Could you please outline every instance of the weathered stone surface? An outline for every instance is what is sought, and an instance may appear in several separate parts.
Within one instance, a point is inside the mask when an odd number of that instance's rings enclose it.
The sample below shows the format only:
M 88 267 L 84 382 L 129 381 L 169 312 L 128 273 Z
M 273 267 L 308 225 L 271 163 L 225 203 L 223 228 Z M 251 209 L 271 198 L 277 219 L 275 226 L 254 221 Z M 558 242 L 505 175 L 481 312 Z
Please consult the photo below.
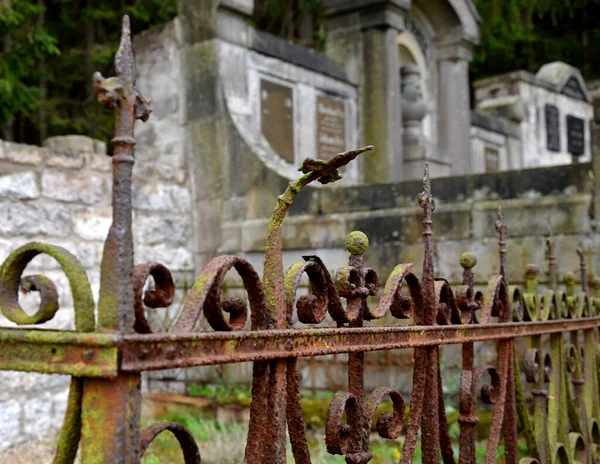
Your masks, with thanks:
M 39 224 L 41 233 L 53 236 L 65 237 L 70 234 L 71 226 L 71 212 L 65 205 L 51 204 L 43 204 L 40 208 L 40 212 L 42 216 Z
M 21 406 L 17 400 L 11 400 L 0 403 L 0 417 L 2 417 L 2 421 L 0 421 L 0 451 L 2 451 L 13 445 L 24 441 L 24 438 L 21 434 Z
M 59 152 L 70 153 L 74 154 L 78 153 L 93 152 L 95 151 L 95 140 L 89 137 L 81 135 L 68 135 L 64 136 L 56 136 L 48 138 L 43 142 L 43 146 Z
M 84 159 L 84 155 L 80 153 L 56 152 L 48 152 L 45 161 L 46 165 L 50 167 L 66 168 L 75 169 L 79 169 L 83 167 L 85 161 Z
M 105 239 L 108 233 L 112 220 L 109 211 L 89 208 L 84 208 L 75 213 L 73 221 L 74 221 L 74 230 L 77 235 L 83 239 L 101 241 Z
M 40 165 L 42 161 L 42 150 L 38 147 L 10 142 L 4 142 L 4 159 L 21 164 L 25 164 Z
M 29 171 L 10 174 L 0 176 L 0 197 L 4 197 L 14 199 L 33 199 L 39 197 L 40 192 L 37 183 L 36 173 Z
M 191 197 L 188 189 L 174 185 L 160 183 L 156 184 L 147 184 L 142 186 L 136 185 L 134 189 L 133 204 L 136 209 L 187 213 L 191 207 Z
M 70 231 L 70 215 L 68 209 L 60 205 L 50 204 L 43 204 L 39 206 L 25 203 L 7 202 L 0 202 L 0 233 L 11 235 L 17 237 L 29 237 L 41 234 L 46 234 L 51 236 L 62 237 L 69 235 Z
M 37 207 L 33 205 L 13 202 L 0 202 L 0 232 L 5 234 L 17 236 L 30 236 L 39 234 L 43 231 L 45 226 L 51 231 L 56 232 L 59 225 L 48 221 L 46 214 Z M 62 230 L 62 234 L 68 234 L 68 230 Z M 59 220 L 61 215 L 58 215 Z
M 142 216 L 137 216 L 134 225 L 135 236 L 138 242 L 146 245 L 161 244 L 165 244 L 186 245 L 190 239 L 192 232 L 189 222 L 189 216 L 177 216 L 173 215 L 149 216 L 146 215 Z
M 112 166 L 111 159 L 104 154 L 94 153 L 86 153 L 84 157 L 86 161 L 86 165 L 91 169 L 104 172 L 109 172 L 112 170 Z
M 145 246 L 141 246 L 137 249 L 136 256 L 136 261 L 141 262 L 149 262 L 156 261 L 165 264 L 172 271 L 183 271 L 193 269 L 194 263 L 192 254 L 188 248 L 180 247 L 174 248 L 158 245 L 151 247 Z
M 42 177 L 42 190 L 44 197 L 51 199 L 67 202 L 81 202 L 85 204 L 94 204 L 109 196 L 110 192 L 107 179 L 96 175 L 84 175 L 72 176 L 60 171 L 48 170 L 43 172 Z
M 55 426 L 52 414 L 53 405 L 52 400 L 52 395 L 49 393 L 41 393 L 33 397 L 29 398 L 23 407 L 24 415 L 24 429 L 25 433 L 37 439 L 45 437 Z

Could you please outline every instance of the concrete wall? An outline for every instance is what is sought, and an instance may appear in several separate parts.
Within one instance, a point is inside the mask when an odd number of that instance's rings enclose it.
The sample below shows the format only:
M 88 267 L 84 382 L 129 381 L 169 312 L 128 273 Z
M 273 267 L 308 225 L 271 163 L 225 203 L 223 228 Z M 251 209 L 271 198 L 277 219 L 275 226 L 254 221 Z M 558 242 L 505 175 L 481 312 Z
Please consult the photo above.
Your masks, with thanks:
M 76 255 L 86 270 L 96 299 L 99 288 L 99 268 L 104 240 L 111 222 L 111 160 L 106 155 L 106 146 L 85 136 L 49 138 L 44 148 L 0 141 L 0 263 L 14 249 L 27 242 L 38 241 L 62 246 Z M 194 275 L 193 252 L 190 179 L 182 158 L 177 161 L 177 155 L 139 146 L 136 152 L 137 163 L 134 172 L 134 230 L 136 263 L 159 261 L 168 266 L 181 286 Z M 47 435 L 61 425 L 66 404 L 68 377 L 0 371 L 0 452 L 10 446 Z M 59 289 L 60 309 L 54 319 L 37 327 L 73 330 L 72 300 L 66 277 L 57 264 L 50 257 L 38 256 L 27 267 L 25 274 L 42 274 L 52 279 Z M 34 292 L 20 297 L 25 310 L 35 310 L 40 297 Z M 0 325 L 5 327 L 15 326 L 0 314 Z M 161 123 L 159 115 L 151 125 Z

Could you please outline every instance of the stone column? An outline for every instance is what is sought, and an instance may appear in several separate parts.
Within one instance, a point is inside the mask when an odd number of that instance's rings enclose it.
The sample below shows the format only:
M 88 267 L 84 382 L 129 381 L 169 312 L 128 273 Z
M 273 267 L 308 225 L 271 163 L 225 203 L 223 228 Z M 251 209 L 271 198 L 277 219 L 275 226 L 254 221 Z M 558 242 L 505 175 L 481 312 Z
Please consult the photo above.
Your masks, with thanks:
M 403 30 L 405 25 L 404 16 L 410 7 L 410 0 L 391 0 L 375 2 L 371 0 L 325 0 L 326 15 L 328 19 L 327 55 L 345 69 L 350 80 L 361 87 L 361 115 L 362 141 L 366 144 L 374 144 L 377 150 L 365 157 L 363 164 L 364 182 L 369 183 L 389 182 L 402 180 L 403 157 L 402 152 L 402 125 L 398 52 L 397 40 L 399 32 Z
M 592 168 L 594 175 L 593 192 L 592 203 L 589 211 L 594 219 L 593 225 L 595 230 L 598 231 L 598 223 L 600 220 L 600 88 L 591 91 L 592 102 L 594 109 L 594 114 L 592 155 Z
M 221 223 L 223 204 L 228 192 L 228 161 L 230 156 L 227 136 L 228 122 L 219 81 L 218 54 L 222 43 L 227 42 L 245 46 L 250 35 L 248 22 L 254 8 L 254 0 L 178 0 L 178 19 L 181 37 L 180 66 L 182 93 L 182 121 L 184 129 L 184 148 L 189 158 L 194 180 L 195 236 L 195 267 L 201 270 L 218 252 L 222 242 Z
M 441 161 L 449 163 L 451 171 L 447 174 L 463 175 L 471 172 L 470 134 L 471 120 L 469 85 L 469 64 L 472 59 L 472 44 L 462 39 L 437 42 L 437 64 L 438 68 L 437 85 L 438 151 L 437 155 Z

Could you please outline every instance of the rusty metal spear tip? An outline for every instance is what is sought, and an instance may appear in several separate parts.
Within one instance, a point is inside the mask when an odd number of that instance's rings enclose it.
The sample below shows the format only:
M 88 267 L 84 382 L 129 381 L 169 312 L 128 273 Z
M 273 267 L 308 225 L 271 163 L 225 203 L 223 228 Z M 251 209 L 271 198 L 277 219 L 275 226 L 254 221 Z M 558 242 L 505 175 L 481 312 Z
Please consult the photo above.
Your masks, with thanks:
M 128 81 L 133 87 L 135 80 L 135 64 L 131 40 L 131 33 L 129 16 L 124 14 L 122 22 L 121 37 L 119 48 L 115 56 L 115 65 L 116 75 L 123 81 Z

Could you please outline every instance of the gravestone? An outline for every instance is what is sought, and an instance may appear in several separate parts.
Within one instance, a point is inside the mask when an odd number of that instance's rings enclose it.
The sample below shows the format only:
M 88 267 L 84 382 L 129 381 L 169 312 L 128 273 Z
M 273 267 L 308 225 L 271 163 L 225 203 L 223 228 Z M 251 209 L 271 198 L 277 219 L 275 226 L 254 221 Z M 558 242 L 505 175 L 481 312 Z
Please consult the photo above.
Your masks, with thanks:
M 583 119 L 568 114 L 567 119 L 567 127 L 568 149 L 569 153 L 576 156 L 582 156 L 585 152 L 585 137 L 584 139 L 585 124 Z
M 329 159 L 334 155 L 346 150 L 346 106 L 343 101 L 327 96 L 321 95 L 317 97 L 316 113 L 317 125 L 317 154 L 320 159 Z
M 555 106 L 550 104 L 546 104 L 545 107 L 546 135 L 547 133 L 547 149 L 556 152 L 560 152 L 560 114 L 559 109 Z
M 265 79 L 261 79 L 261 132 L 276 153 L 290 163 L 295 163 L 294 136 L 294 108 L 293 91 L 291 87 L 279 84 Z

